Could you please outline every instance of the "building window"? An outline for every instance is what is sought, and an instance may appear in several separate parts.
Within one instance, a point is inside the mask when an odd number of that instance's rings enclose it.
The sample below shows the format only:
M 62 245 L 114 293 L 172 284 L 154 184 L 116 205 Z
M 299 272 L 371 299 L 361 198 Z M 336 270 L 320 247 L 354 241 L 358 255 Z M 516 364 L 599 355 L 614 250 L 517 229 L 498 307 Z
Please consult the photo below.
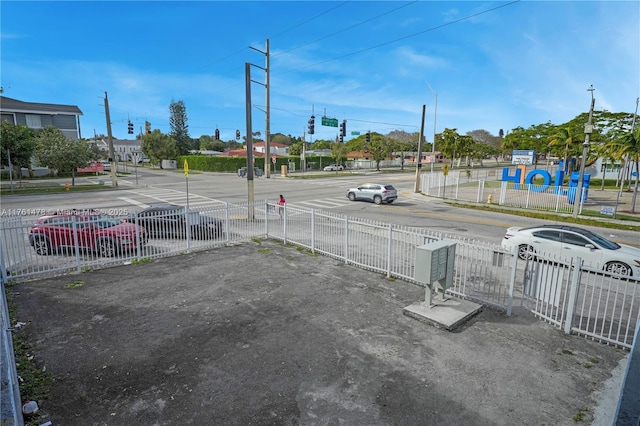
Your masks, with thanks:
M 33 128 L 41 128 L 42 126 L 41 121 L 41 117 L 38 115 L 33 115 L 27 114 L 26 117 L 26 123 L 28 127 Z

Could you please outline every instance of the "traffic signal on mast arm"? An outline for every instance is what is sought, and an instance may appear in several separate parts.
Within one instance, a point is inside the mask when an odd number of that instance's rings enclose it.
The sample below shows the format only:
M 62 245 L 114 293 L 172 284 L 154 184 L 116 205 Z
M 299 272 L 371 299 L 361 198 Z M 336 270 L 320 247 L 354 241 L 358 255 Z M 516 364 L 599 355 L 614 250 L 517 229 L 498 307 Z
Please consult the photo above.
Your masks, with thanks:
M 151 134 L 151 123 L 149 121 L 145 121 L 145 133 L 147 134 Z
M 315 117 L 316 116 L 312 115 L 309 120 L 308 123 L 308 132 L 310 135 L 314 134 Z
M 342 137 L 346 137 L 346 120 L 343 120 L 341 124 L 340 125 L 340 136 Z
M 240 130 L 236 130 L 236 140 L 240 140 Z
M 219 129 L 216 129 L 215 132 L 215 138 L 216 140 L 220 140 L 220 133 Z
M 134 126 L 133 124 L 129 119 L 128 124 L 128 134 L 133 134 L 134 132 Z
M 365 140 L 367 144 L 369 144 L 371 139 L 371 137 L 370 132 L 367 132 L 365 136 Z

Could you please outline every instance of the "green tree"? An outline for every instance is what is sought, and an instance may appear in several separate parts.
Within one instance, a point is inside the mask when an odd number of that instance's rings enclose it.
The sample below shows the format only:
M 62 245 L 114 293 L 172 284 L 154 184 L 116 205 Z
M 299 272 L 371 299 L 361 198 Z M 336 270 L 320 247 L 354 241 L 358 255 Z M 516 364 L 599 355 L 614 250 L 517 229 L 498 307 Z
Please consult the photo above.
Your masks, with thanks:
M 35 151 L 35 142 L 33 130 L 23 125 L 15 125 L 6 121 L 2 120 L 0 124 L 0 155 L 3 166 L 9 166 L 9 154 L 11 158 L 12 170 L 15 176 L 22 177 L 20 171 L 22 167 L 27 168 L 31 172 L 31 160 Z
M 72 140 L 65 137 L 61 130 L 52 126 L 48 126 L 38 131 L 35 136 L 36 150 L 36 158 L 41 165 L 60 172 L 71 172 L 72 176 L 72 185 L 75 185 L 75 177 L 76 169 L 80 167 L 86 167 L 89 162 L 94 158 L 94 154 L 86 140 Z
M 160 130 L 156 129 L 149 134 L 144 135 L 142 143 L 142 150 L 149 158 L 152 164 L 161 166 L 161 160 L 165 159 L 168 160 L 177 158 L 178 154 L 177 142 L 171 136 L 163 134 Z
M 313 142 L 312 147 L 314 150 L 329 149 L 331 148 L 331 141 L 323 140 L 318 140 Z
M 377 133 L 370 133 L 370 141 L 367 145 L 366 141 L 363 145 L 364 151 L 371 154 L 373 159 L 376 163 L 376 170 L 380 171 L 379 165 L 381 161 L 382 161 L 388 157 L 391 151 L 391 147 L 390 143 L 386 140 L 384 136 Z
M 297 142 L 289 146 L 289 155 L 298 156 L 302 154 L 303 148 L 303 142 Z
M 187 122 L 188 120 L 186 112 L 186 107 L 183 101 L 174 102 L 173 99 L 169 107 L 170 113 L 170 128 L 171 130 L 169 134 L 172 137 L 176 144 L 177 150 L 177 155 L 174 157 L 164 157 L 161 159 L 175 159 L 179 155 L 187 155 L 192 146 L 192 140 L 189 134 Z
M 472 137 L 459 135 L 456 129 L 445 128 L 443 132 L 436 135 L 437 140 L 436 145 L 440 151 L 444 154 L 444 156 L 450 159 L 452 164 L 455 162 L 456 158 L 463 158 L 461 157 L 470 155 L 472 146 L 474 142 Z
M 348 153 L 345 143 L 335 142 L 331 145 L 331 156 L 335 163 L 336 164 L 342 164 L 343 161 L 346 157 L 347 151 Z

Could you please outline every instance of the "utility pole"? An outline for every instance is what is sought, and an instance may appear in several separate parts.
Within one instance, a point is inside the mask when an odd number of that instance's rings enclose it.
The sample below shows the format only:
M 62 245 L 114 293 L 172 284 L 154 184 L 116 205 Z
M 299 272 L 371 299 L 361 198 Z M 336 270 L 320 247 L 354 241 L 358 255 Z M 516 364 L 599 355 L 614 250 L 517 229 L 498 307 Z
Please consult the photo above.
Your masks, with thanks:
M 246 176 L 248 187 L 248 203 L 247 220 L 254 220 L 254 175 L 252 129 L 251 100 L 251 90 L 250 63 L 245 63 L 245 74 L 246 96 L 246 140 L 247 176 Z
M 104 97 L 105 110 L 107 129 L 109 156 L 111 173 L 111 177 L 112 187 L 118 187 L 116 169 L 116 164 L 114 160 L 114 151 L 112 133 L 110 115 L 107 92 L 105 90 L 105 99 Z
M 432 148 L 432 152 L 430 161 L 431 169 L 431 173 L 433 173 L 434 164 L 435 160 L 435 149 L 436 131 L 437 109 L 437 105 L 438 95 L 430 85 L 429 83 L 425 81 L 429 88 L 435 96 L 434 119 L 433 135 Z
M 266 108 L 265 115 L 266 113 L 265 134 L 265 146 L 264 169 L 266 178 L 270 178 L 270 166 L 269 162 L 271 161 L 270 156 L 270 65 L 269 42 L 269 38 L 266 41 L 266 51 L 264 52 L 250 46 L 250 48 L 259 52 L 265 55 L 266 59 L 264 71 L 265 71 L 265 81 L 266 97 L 265 102 Z
M 590 145 L 590 136 L 593 130 L 592 117 L 595 104 L 595 99 L 593 95 L 594 89 L 592 84 L 587 91 L 591 91 L 591 102 L 588 119 L 588 122 L 585 126 L 585 140 L 583 144 L 583 150 L 578 182 L 574 199 L 573 217 L 576 218 L 580 207 L 582 203 L 582 196 L 584 172 Z
M 422 110 L 421 128 L 419 138 L 418 144 L 417 159 L 418 162 L 416 168 L 416 173 L 414 191 L 416 193 L 420 192 L 420 176 L 422 164 L 422 154 L 424 134 L 424 125 L 426 110 L 426 105 L 423 105 Z

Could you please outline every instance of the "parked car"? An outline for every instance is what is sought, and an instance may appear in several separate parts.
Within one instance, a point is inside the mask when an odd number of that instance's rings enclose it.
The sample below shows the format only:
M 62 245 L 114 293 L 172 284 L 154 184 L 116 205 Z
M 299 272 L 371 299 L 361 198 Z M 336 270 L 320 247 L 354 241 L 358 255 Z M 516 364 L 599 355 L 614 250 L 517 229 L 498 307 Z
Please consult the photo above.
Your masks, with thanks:
M 145 228 L 151 237 L 156 238 L 187 238 L 187 228 L 190 232 L 189 237 L 195 239 L 211 239 L 223 236 L 224 226 L 223 221 L 215 217 L 205 215 L 195 211 L 189 211 L 188 215 L 185 207 L 171 204 L 162 204 L 149 207 L 131 216 L 129 220 L 134 221 Z M 189 221 L 189 227 L 187 227 L 187 218 Z
M 541 226 L 523 228 L 517 227 L 508 228 L 501 244 L 504 249 L 511 251 L 517 249 L 518 258 L 525 259 L 535 257 L 535 253 L 544 253 L 564 259 L 568 258 L 579 257 L 584 260 L 585 264 L 597 269 L 603 269 L 607 272 L 638 277 L 640 273 L 640 248 L 615 243 L 600 235 L 585 229 L 573 226 L 563 225 L 545 225 Z
M 111 171 L 111 162 L 110 162 L 106 160 L 102 160 L 98 162 L 103 165 L 104 169 L 102 170 L 107 171 Z
M 369 183 L 358 186 L 357 188 L 352 188 L 347 191 L 347 198 L 352 201 L 360 200 L 371 201 L 378 205 L 382 203 L 391 203 L 397 199 L 397 190 L 390 184 Z
M 39 255 L 47 255 L 64 250 L 75 249 L 76 246 L 84 250 L 94 251 L 101 256 L 113 256 L 121 252 L 136 249 L 139 245 L 143 246 L 147 243 L 148 235 L 144 228 L 114 217 L 94 211 L 71 211 L 60 214 L 47 215 L 40 217 L 30 231 L 28 239 L 30 244 Z
M 342 165 L 336 164 L 331 164 L 323 168 L 324 171 L 340 171 L 344 170 L 344 167 Z

